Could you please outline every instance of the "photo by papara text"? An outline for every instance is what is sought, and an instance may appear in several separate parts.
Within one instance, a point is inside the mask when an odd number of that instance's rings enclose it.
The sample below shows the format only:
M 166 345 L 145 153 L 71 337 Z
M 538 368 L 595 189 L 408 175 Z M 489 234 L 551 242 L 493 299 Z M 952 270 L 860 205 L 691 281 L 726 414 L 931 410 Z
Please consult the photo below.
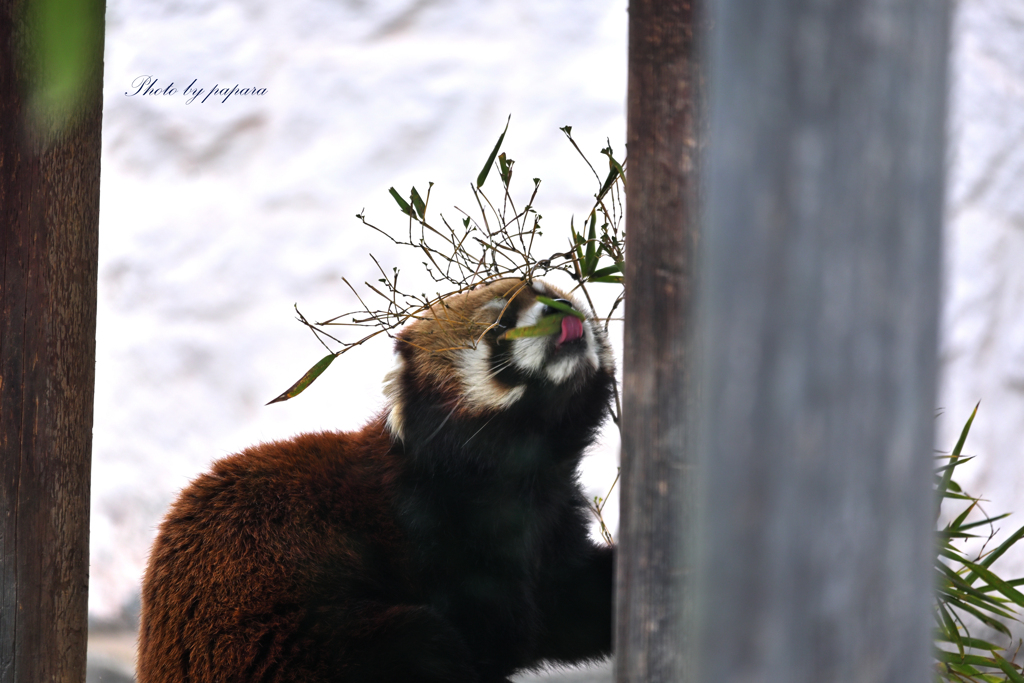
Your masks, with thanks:
M 218 83 L 208 89 L 196 86 L 198 79 L 194 79 L 181 92 L 172 81 L 164 85 L 159 84 L 159 79 L 150 75 L 142 75 L 133 80 L 131 87 L 134 91 L 126 91 L 125 96 L 133 97 L 138 96 L 172 96 L 180 94 L 186 98 L 186 104 L 190 104 L 201 96 L 200 103 L 205 103 L 211 95 L 225 104 L 232 95 L 247 96 L 261 96 L 266 94 L 267 88 L 242 87 L 238 84 L 231 86 L 222 86 Z

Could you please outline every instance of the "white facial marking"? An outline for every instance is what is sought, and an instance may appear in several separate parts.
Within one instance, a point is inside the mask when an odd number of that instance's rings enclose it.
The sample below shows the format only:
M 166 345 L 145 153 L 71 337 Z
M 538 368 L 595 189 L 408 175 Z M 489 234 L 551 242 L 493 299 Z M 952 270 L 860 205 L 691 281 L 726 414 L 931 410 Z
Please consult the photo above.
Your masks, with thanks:
M 458 362 L 463 388 L 463 397 L 467 407 L 479 409 L 506 409 L 523 397 L 526 390 L 525 385 L 510 388 L 502 384 L 494 378 L 490 362 L 490 346 L 480 342 L 475 348 L 464 349 L 459 352 Z
M 513 340 L 512 355 L 514 364 L 522 371 L 533 374 L 545 374 L 549 380 L 556 384 L 561 384 L 576 375 L 584 364 L 596 371 L 605 363 L 605 367 L 610 367 L 610 356 L 607 360 L 603 356 L 610 353 L 603 342 L 603 336 L 595 335 L 592 321 L 586 320 L 582 324 L 586 350 L 581 354 L 568 354 L 551 361 L 550 356 L 553 344 L 550 337 L 526 337 Z M 528 327 L 536 324 L 544 313 L 545 305 L 537 302 L 521 313 L 517 322 L 517 327 Z M 535 282 L 534 289 L 538 291 L 539 282 Z M 577 304 L 573 302 L 574 307 L 581 310 Z
M 404 363 L 401 358 L 398 358 L 394 367 L 385 375 L 383 388 L 383 392 L 391 406 L 386 419 L 386 426 L 392 435 L 399 440 L 403 440 L 403 411 L 400 378 L 404 368 Z
M 528 373 L 539 373 L 547 361 L 549 341 L 548 337 L 525 337 L 512 341 L 512 358 L 516 367 Z M 519 314 L 516 327 L 528 327 L 536 324 L 544 310 L 544 304 L 537 302 Z
M 600 365 L 600 360 L 597 351 L 598 345 L 596 342 L 592 320 L 588 320 L 583 323 L 584 336 L 586 341 L 586 349 L 584 357 L 593 370 L 599 369 Z

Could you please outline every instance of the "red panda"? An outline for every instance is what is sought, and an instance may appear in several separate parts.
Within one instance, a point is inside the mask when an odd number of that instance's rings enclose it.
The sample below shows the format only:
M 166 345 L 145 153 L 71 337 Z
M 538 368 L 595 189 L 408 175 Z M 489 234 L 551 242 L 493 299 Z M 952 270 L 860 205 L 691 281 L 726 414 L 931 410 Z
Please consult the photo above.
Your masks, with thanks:
M 538 294 L 569 303 L 568 296 L 538 281 L 500 280 L 445 300 L 396 335 L 397 366 L 385 379 L 386 411 L 357 432 L 308 434 L 251 448 L 218 461 L 182 491 L 160 526 L 143 581 L 137 679 L 141 683 L 492 683 L 544 662 L 576 663 L 611 654 L 614 548 L 593 543 L 588 536 L 587 504 L 578 482 L 578 464 L 607 414 L 614 389 L 613 358 L 602 328 L 593 320 L 566 316 L 554 335 L 506 338 L 508 329 L 531 326 L 554 311 L 537 299 Z

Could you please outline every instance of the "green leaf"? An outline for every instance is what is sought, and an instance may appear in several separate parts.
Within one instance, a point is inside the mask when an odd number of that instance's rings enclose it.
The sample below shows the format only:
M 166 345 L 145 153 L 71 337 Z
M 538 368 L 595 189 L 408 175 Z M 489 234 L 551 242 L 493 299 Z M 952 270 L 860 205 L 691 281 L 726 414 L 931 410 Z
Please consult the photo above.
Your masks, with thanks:
M 102 5 L 74 0 L 41 0 L 19 5 L 20 13 L 14 15 L 18 33 L 13 34 L 20 40 L 10 42 L 14 57 L 21 57 L 24 63 L 16 65 L 33 76 L 26 80 L 26 110 L 35 113 L 25 121 L 49 137 L 58 134 L 73 124 L 88 100 L 94 72 L 102 66 L 104 19 Z M 150 84 L 161 89 L 172 84 L 156 79 Z M 141 79 L 131 83 L 132 94 L 140 91 Z M 33 48 L 19 51 L 19 44 Z
M 617 170 L 612 169 L 609 173 L 596 196 L 597 202 L 601 201 L 613 185 L 618 176 Z
M 955 604 L 956 608 L 968 613 L 975 617 L 983 623 L 989 626 L 999 632 L 1008 637 L 1012 637 L 1008 628 L 1000 621 L 980 611 L 966 602 Z M 1005 618 L 1012 618 L 1012 615 L 999 615 Z
M 599 278 L 614 274 L 623 272 L 624 266 L 624 262 L 619 262 L 614 265 L 599 269 L 592 274 L 591 278 Z
M 512 167 L 515 161 L 507 158 L 504 152 L 498 156 L 500 176 L 505 187 L 508 188 L 511 179 Z
M 316 379 L 321 375 L 337 356 L 337 354 L 329 354 L 320 360 L 295 383 L 287 390 L 279 396 L 268 403 L 267 405 L 287 400 L 295 397 L 303 391 Z
M 518 327 L 510 329 L 500 336 L 501 339 L 514 339 L 528 337 L 548 336 L 557 333 L 561 330 L 561 325 L 562 319 L 568 314 L 562 313 L 558 313 L 541 318 L 535 325 L 526 327 Z
M 955 662 L 945 662 L 944 664 L 953 672 L 957 674 L 956 681 L 968 681 L 971 683 L 978 683 L 979 680 L 985 683 L 996 683 L 991 676 L 984 675 L 975 668 L 967 665 L 959 664 Z M 946 676 L 940 676 L 941 679 Z
M 1024 526 L 1016 531 L 999 546 L 990 553 L 981 561 L 981 565 L 988 567 L 997 559 L 1004 554 L 1007 550 L 1024 536 Z
M 617 178 L 621 178 L 624 186 L 626 182 L 626 178 L 624 170 L 620 163 L 615 160 L 612 154 L 610 146 L 600 151 L 607 156 L 609 161 L 609 174 L 603 184 L 601 189 L 598 194 L 597 199 L 599 202 L 611 188 Z
M 389 192 L 398 204 L 403 213 L 412 216 L 413 212 L 410 206 L 393 187 L 389 188 Z
M 940 601 L 937 605 L 943 628 L 943 635 L 948 640 L 956 645 L 958 649 L 958 653 L 962 656 L 964 655 L 964 645 L 963 640 L 955 623 L 948 611 Z
M 479 174 L 476 182 L 477 188 L 482 187 L 488 175 L 489 171 L 497 156 L 507 130 L 510 120 L 510 115 L 502 134 L 500 135 L 483 168 Z
M 965 648 L 969 648 L 989 651 L 1002 650 L 1005 648 L 981 639 L 963 636 L 961 639 Z M 936 634 L 936 640 L 943 642 L 950 642 L 940 634 Z
M 951 455 L 951 465 L 955 466 L 957 464 L 971 426 L 977 412 L 980 402 L 975 407 L 971 415 L 965 425 Z M 938 488 L 941 496 L 943 495 L 948 487 L 955 467 L 951 467 L 943 473 L 943 478 Z
M 626 180 L 625 172 L 623 168 L 619 162 L 613 158 L 610 147 L 605 150 L 601 150 L 608 156 L 609 161 L 609 165 L 616 171 L 621 178 L 624 184 Z
M 971 426 L 976 415 L 978 408 L 980 405 L 980 400 L 976 405 L 962 431 L 957 443 L 954 448 L 952 454 L 954 456 L 960 456 Z
M 558 301 L 556 301 L 546 296 L 538 295 L 536 299 L 547 306 L 574 316 L 585 321 L 586 317 L 584 313 L 578 311 L 568 304 Z
M 1015 579 L 1013 580 L 1008 580 L 1007 583 L 1015 587 L 1019 586 L 1024 585 L 1024 579 Z M 979 589 L 984 592 L 988 592 L 996 590 L 993 586 L 986 586 Z
M 978 666 L 990 667 L 994 668 L 998 666 L 994 659 L 977 655 L 969 654 L 960 655 L 946 650 L 936 649 L 935 654 L 937 660 L 953 664 L 964 664 Z
M 1013 683 L 1024 683 L 1024 679 L 1016 666 L 1011 663 L 993 651 L 992 655 L 998 667 L 1006 674 Z
M 955 462 L 951 462 L 945 465 L 936 468 L 935 473 L 938 474 L 944 473 L 947 469 L 953 469 L 974 459 L 974 456 L 965 456 L 960 458 Z M 959 491 L 959 487 L 956 484 L 956 482 L 951 480 L 949 483 L 950 487 Z M 940 484 L 940 478 L 936 478 L 936 485 Z M 941 456 L 944 457 L 948 460 L 948 456 Z
M 988 584 L 997 588 L 998 592 L 1017 605 L 1024 607 L 1024 594 L 1021 593 L 986 567 L 962 558 L 960 562 L 972 572 L 963 580 L 968 581 L 972 576 L 977 575 L 984 579 Z
M 570 233 L 577 262 L 582 270 L 584 263 L 584 257 L 582 247 L 584 240 L 582 236 L 576 233 L 574 226 L 574 216 L 571 216 L 570 221 Z
M 586 245 L 586 252 L 584 258 L 584 262 L 582 265 L 582 275 L 587 276 L 592 275 L 598 259 L 595 248 L 596 246 L 596 211 L 591 213 L 589 230 Z
M 1006 513 L 993 517 L 989 517 L 982 520 L 961 525 L 958 529 L 958 531 L 963 532 L 967 530 L 981 526 L 986 526 L 998 521 L 1009 517 L 1011 513 Z M 987 566 L 990 562 L 982 562 Z M 976 537 L 976 535 L 967 535 L 970 537 Z M 986 558 L 991 556 L 987 555 Z M 1023 529 L 1018 531 L 1024 531 Z
M 603 283 L 610 283 L 621 284 L 624 282 L 624 278 L 620 276 L 593 276 L 589 278 L 590 282 Z
M 947 526 L 947 528 L 955 530 L 960 529 L 961 526 L 970 512 L 976 507 L 976 503 L 973 503 L 965 509 L 960 515 Z
M 426 205 L 422 198 L 414 186 L 411 190 L 411 198 L 416 211 L 420 218 L 425 218 Z
M 944 593 L 953 597 L 953 606 L 959 606 L 959 601 L 968 601 L 986 609 L 990 609 L 994 611 L 1002 609 L 1001 604 L 991 596 L 986 594 L 971 584 L 966 582 L 961 576 L 941 562 L 936 562 L 936 568 L 940 570 L 942 577 L 949 581 L 949 586 Z M 940 591 L 943 586 L 940 582 Z

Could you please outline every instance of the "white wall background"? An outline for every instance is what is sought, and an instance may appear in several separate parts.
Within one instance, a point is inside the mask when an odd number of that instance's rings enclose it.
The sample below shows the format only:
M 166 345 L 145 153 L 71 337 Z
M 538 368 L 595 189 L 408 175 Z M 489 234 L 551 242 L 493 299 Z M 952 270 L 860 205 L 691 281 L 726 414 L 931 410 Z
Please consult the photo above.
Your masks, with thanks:
M 93 484 L 90 613 L 99 622 L 134 611 L 139 582 L 156 523 L 176 492 L 212 460 L 250 444 L 312 429 L 356 428 L 382 404 L 378 382 L 391 362 L 388 344 L 362 348 L 339 360 L 305 395 L 288 403 L 263 407 L 324 353 L 311 335 L 292 319 L 292 303 L 319 319 L 354 307 L 340 276 L 359 282 L 374 277 L 367 252 L 392 262 L 398 255 L 353 218 L 364 206 L 368 217 L 393 226 L 401 219 L 385 190 L 435 182 L 435 208 L 460 203 L 510 113 L 513 119 L 506 145 L 520 179 L 543 178 L 540 206 L 552 233 L 588 208 L 592 180 L 557 128 L 570 123 L 584 150 L 596 157 L 607 136 L 621 151 L 625 124 L 626 0 L 298 0 L 289 4 L 252 0 L 109 0 L 107 20 L 97 383 Z M 946 280 L 937 448 L 949 449 L 975 402 L 983 403 L 966 449 L 980 456 L 963 483 L 990 499 L 989 511 L 1019 511 L 1009 523 L 1024 524 L 1024 4 L 1017 0 L 961 0 L 956 12 L 952 66 Z M 206 90 L 215 84 L 266 88 L 266 95 L 188 102 L 181 92 L 194 78 Z M 586 483 L 596 495 L 614 478 L 616 452 L 611 445 L 590 460 Z M 134 80 L 145 73 L 180 91 L 170 96 L 127 96 Z M 1001 561 L 1006 572 L 1024 576 L 1024 554 Z

